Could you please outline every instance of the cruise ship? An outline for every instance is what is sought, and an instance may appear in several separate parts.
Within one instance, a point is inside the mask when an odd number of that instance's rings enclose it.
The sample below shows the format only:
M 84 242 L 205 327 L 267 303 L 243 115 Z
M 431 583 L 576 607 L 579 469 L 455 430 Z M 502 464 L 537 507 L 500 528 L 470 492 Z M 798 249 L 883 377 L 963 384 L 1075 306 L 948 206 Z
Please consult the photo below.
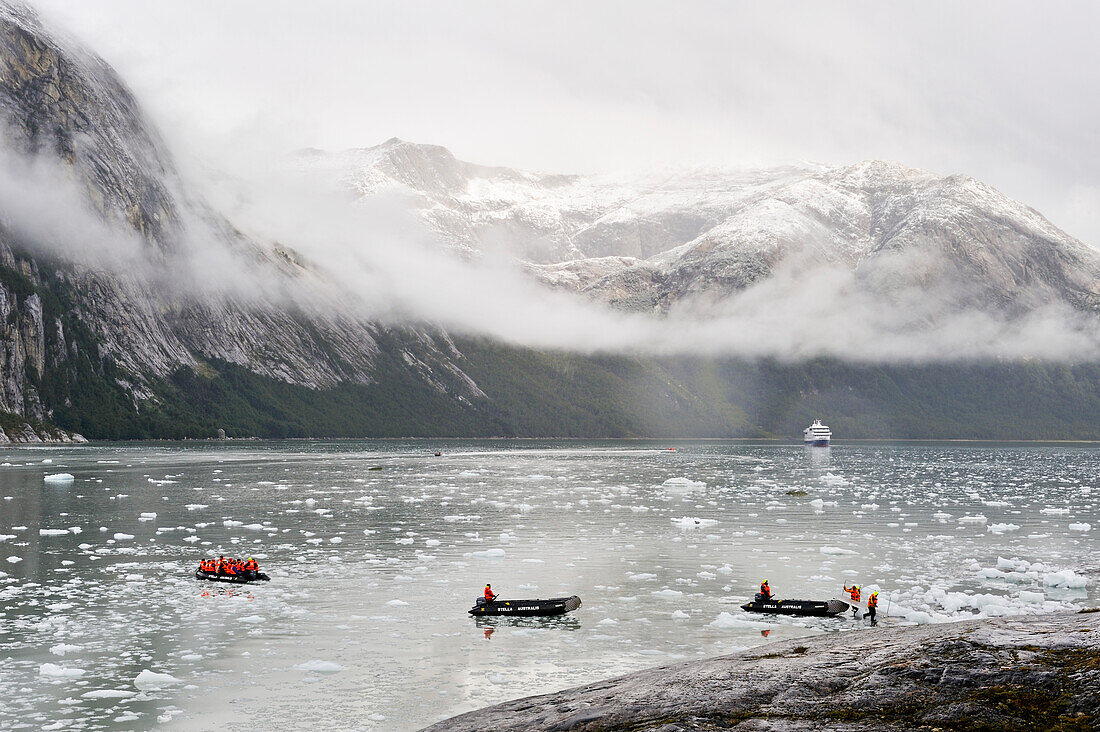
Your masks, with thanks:
M 811 446 L 829 446 L 831 438 L 831 431 L 829 427 L 822 424 L 821 419 L 816 419 L 812 425 L 804 430 L 804 444 Z

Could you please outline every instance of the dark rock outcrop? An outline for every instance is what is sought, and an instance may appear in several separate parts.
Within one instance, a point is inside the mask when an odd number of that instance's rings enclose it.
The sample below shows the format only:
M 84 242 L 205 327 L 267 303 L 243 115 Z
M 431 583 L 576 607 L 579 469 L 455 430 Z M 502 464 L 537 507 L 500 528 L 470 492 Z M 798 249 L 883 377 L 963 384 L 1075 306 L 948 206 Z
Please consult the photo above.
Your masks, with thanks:
M 693 732 L 724 730 L 788 731 L 803 730 L 899 731 L 934 730 L 1094 730 L 1100 728 L 1100 614 L 1073 614 L 976 621 L 945 625 L 877 629 L 820 636 L 766 645 L 740 654 L 652 669 L 611 680 L 543 696 L 524 698 L 456 717 L 426 728 L 425 732 Z

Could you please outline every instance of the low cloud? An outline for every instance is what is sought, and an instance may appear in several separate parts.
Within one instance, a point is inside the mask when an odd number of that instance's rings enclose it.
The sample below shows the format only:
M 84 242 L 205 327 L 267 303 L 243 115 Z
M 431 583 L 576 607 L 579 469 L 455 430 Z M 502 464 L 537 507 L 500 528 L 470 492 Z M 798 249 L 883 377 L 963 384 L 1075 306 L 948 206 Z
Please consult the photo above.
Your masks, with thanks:
M 226 300 L 257 308 L 294 308 L 394 325 L 431 324 L 456 334 L 486 337 L 526 347 L 593 353 L 759 357 L 798 360 L 827 356 L 856 361 L 924 362 L 969 359 L 1097 360 L 1100 356 L 1100 318 L 1054 301 L 1013 308 L 983 302 L 983 294 L 940 272 L 933 284 L 914 284 L 897 274 L 942 264 L 914 259 L 928 253 L 885 255 L 856 269 L 787 257 L 765 280 L 704 309 L 685 302 L 664 316 L 621 312 L 577 294 L 545 288 L 507 255 L 459 256 L 436 239 L 399 198 L 377 197 L 363 204 L 265 166 L 252 166 L 253 180 L 215 176 L 198 186 L 212 208 L 180 206 L 179 240 L 168 250 L 155 249 L 126 227 L 108 222 L 92 208 L 72 169 L 47 159 L 28 157 L 0 151 L 0 220 L 6 230 L 39 254 L 141 282 L 149 295 L 165 299 Z

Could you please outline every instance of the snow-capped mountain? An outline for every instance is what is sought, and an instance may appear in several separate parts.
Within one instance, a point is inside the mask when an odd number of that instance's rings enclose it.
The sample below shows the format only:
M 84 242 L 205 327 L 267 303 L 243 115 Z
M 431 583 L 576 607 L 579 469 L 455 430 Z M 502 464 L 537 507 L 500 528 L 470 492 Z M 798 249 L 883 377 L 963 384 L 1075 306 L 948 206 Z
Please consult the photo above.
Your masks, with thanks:
M 870 291 L 886 295 L 906 287 L 949 289 L 953 301 L 1024 310 L 1059 301 L 1079 310 L 1100 311 L 1100 252 L 1063 232 L 1036 211 L 971 178 L 959 175 L 943 177 L 890 162 L 868 161 L 841 167 L 806 165 L 747 171 L 700 169 L 632 176 L 547 175 L 462 162 L 444 148 L 392 139 L 375 147 L 336 153 L 303 150 L 292 160 L 295 169 L 317 181 L 349 190 L 362 199 L 385 194 L 401 196 L 444 243 L 463 252 L 504 251 L 527 264 L 541 280 L 631 309 L 664 310 L 683 300 L 715 302 L 771 276 L 779 265 L 802 269 L 826 266 L 848 269 Z

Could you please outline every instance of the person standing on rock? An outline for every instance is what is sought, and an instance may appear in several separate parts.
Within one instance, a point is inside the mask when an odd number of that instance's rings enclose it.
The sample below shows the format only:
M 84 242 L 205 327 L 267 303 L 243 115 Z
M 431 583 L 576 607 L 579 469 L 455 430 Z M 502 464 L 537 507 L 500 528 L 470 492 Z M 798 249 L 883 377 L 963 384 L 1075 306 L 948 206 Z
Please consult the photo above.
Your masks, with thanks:
M 870 623 L 872 627 L 877 625 L 876 613 L 878 601 L 878 592 L 874 591 L 868 598 L 867 603 L 868 612 L 864 614 L 864 618 L 870 617 Z

